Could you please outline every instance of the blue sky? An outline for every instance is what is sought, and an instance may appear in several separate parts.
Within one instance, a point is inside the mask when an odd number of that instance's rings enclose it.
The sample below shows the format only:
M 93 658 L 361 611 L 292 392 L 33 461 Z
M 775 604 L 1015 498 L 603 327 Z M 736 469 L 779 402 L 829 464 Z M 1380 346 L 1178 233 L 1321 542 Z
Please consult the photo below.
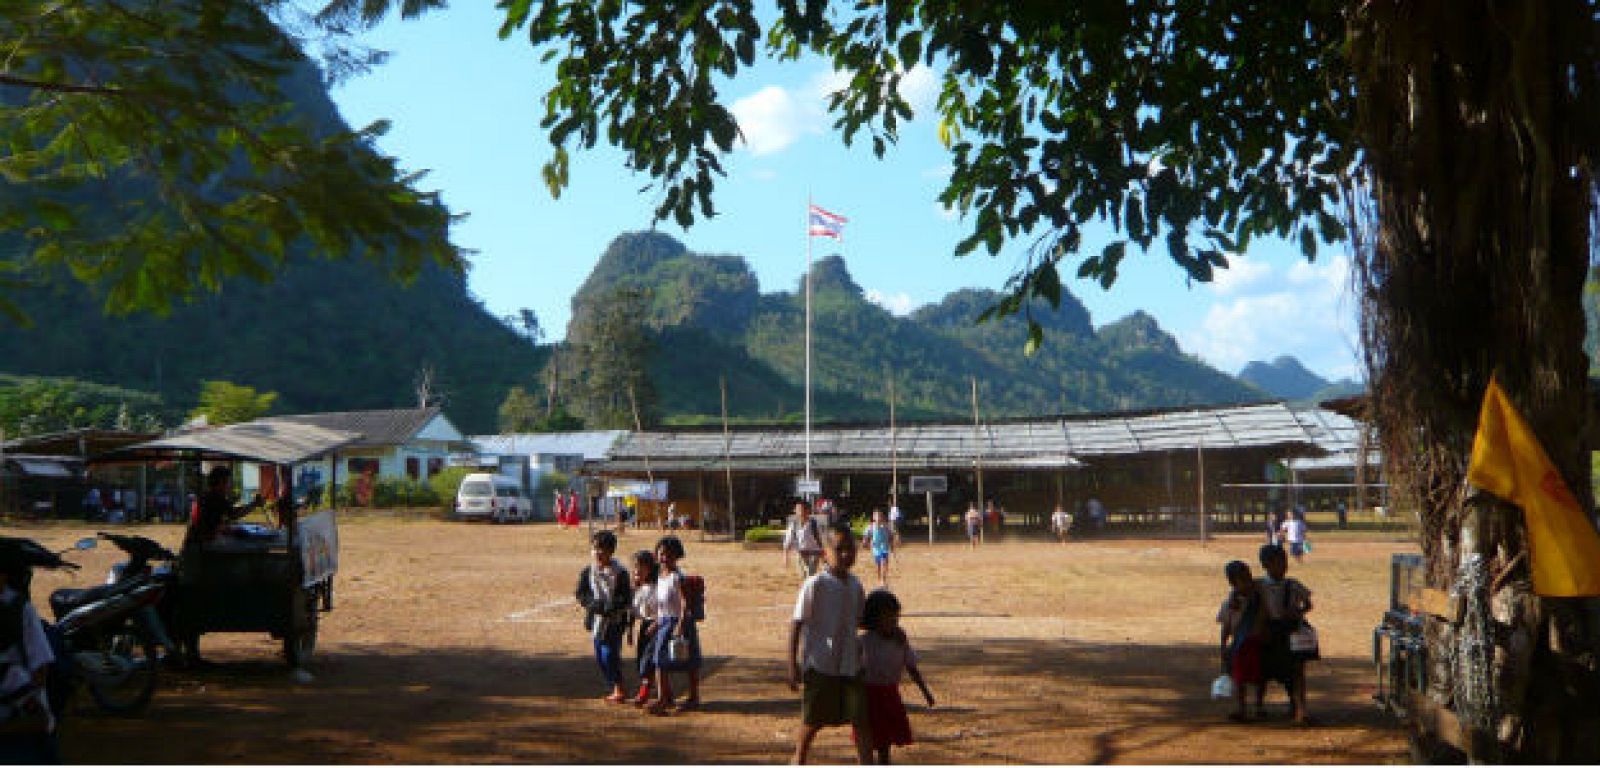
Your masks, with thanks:
M 565 335 L 571 297 L 611 239 L 625 231 L 649 228 L 657 196 L 646 177 L 627 172 L 618 153 L 603 147 L 573 156 L 570 188 L 552 200 L 538 171 L 551 150 L 538 126 L 542 96 L 554 77 L 524 38 L 497 39 L 499 17 L 489 3 L 464 3 L 414 21 L 391 20 L 362 37 L 361 43 L 393 53 L 386 65 L 334 88 L 332 97 L 352 126 L 388 117 L 394 126 L 379 146 L 407 168 L 431 171 L 421 186 L 441 190 L 449 207 L 470 217 L 452 231 L 455 243 L 475 251 L 468 286 L 497 315 L 532 308 L 555 339 Z M 850 218 L 843 246 L 815 239 L 814 256 L 841 252 L 856 280 L 876 302 L 902 314 L 963 287 L 999 288 L 1021 261 L 1024 243 L 1006 246 L 997 257 L 951 255 L 968 227 L 936 203 L 950 160 L 934 134 L 935 79 L 923 70 L 910 75 L 906 90 L 919 118 L 902 127 L 901 142 L 880 162 L 866 145 L 845 149 L 830 130 L 823 97 L 835 80 L 825 62 L 813 60 L 763 65 L 724 88 L 747 140 L 730 159 L 717 191 L 718 216 L 685 230 L 666 222 L 657 226 L 697 252 L 740 254 L 752 266 L 765 292 L 794 289 L 805 267 L 805 209 L 808 193 L 819 205 Z M 1187 351 L 1232 374 L 1251 360 L 1291 354 L 1325 378 L 1357 375 L 1355 305 L 1348 295 L 1348 257 L 1327 249 L 1311 264 L 1284 243 L 1261 243 L 1242 255 L 1212 285 L 1189 285 L 1162 251 L 1131 254 L 1111 290 L 1075 279 L 1068 284 L 1100 326 L 1140 308 L 1156 317 Z M 1089 230 L 1084 251 L 1097 253 L 1110 232 Z

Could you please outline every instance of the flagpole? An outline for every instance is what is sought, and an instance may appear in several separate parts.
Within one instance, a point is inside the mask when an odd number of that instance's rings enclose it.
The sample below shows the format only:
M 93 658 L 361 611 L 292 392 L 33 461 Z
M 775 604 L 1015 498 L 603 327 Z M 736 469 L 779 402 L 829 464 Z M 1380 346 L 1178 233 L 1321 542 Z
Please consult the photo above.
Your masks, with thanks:
M 805 478 L 808 482 L 812 480 L 812 467 L 811 463 L 812 443 L 811 354 L 811 334 L 812 314 L 811 299 L 812 261 L 812 238 L 810 228 L 811 213 L 813 202 L 808 191 L 806 214 L 806 266 L 804 287 L 805 317 L 805 393 L 804 397 L 805 445 Z M 809 501 L 811 495 L 808 491 L 805 495 Z

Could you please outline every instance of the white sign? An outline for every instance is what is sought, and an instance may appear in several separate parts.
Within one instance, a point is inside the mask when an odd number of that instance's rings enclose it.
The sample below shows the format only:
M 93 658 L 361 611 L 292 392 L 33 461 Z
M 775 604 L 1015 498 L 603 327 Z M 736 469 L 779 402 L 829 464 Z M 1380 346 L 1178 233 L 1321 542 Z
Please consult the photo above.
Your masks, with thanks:
M 821 483 L 820 479 L 810 479 L 801 477 L 796 479 L 796 495 L 817 495 L 821 493 Z
M 296 521 L 296 528 L 303 565 L 304 586 L 310 586 L 330 578 L 336 573 L 338 566 L 338 532 L 332 511 L 324 511 Z
M 912 476 L 909 480 L 909 489 L 911 493 L 947 493 L 947 476 Z

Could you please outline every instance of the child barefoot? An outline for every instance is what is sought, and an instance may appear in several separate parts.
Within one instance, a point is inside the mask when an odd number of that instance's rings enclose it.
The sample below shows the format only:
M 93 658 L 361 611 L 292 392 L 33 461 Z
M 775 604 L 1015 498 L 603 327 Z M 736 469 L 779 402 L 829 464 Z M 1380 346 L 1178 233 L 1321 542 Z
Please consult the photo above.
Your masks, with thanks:
M 1225 566 L 1225 574 L 1231 587 L 1229 595 L 1223 602 L 1216 619 L 1221 625 L 1220 639 L 1224 672 L 1234 678 L 1236 707 L 1229 719 L 1241 722 L 1248 720 L 1250 716 L 1246 709 L 1247 687 L 1255 685 L 1259 710 L 1259 696 L 1264 684 L 1261 661 L 1266 631 L 1266 615 L 1262 603 L 1261 596 L 1248 565 L 1236 559 Z
M 867 595 L 861 625 L 865 631 L 861 636 L 864 667 L 864 680 L 870 734 L 857 734 L 857 739 L 868 738 L 880 764 L 889 764 L 890 747 L 910 745 L 913 739 L 905 707 L 899 692 L 902 673 L 908 673 L 920 690 L 930 708 L 936 705 L 934 699 L 916 665 L 917 657 L 899 623 L 901 607 L 896 597 L 884 588 Z
M 633 583 L 634 589 L 633 614 L 638 623 L 638 634 L 634 641 L 637 655 L 636 663 L 640 682 L 638 693 L 634 700 L 635 706 L 643 706 L 649 703 L 652 691 L 651 683 L 655 672 L 653 653 L 655 634 L 655 619 L 657 614 L 655 583 L 659 575 L 659 569 L 654 554 L 648 550 L 639 550 L 633 556 Z
M 631 589 L 632 583 L 628 573 L 614 558 L 617 543 L 615 535 L 609 531 L 598 531 L 593 535 L 591 552 L 593 560 L 580 574 L 576 589 L 576 599 L 585 610 L 585 628 L 591 632 L 596 661 L 610 690 L 604 700 L 619 704 L 626 700 L 621 669 L 621 647 L 624 634 L 630 622 Z

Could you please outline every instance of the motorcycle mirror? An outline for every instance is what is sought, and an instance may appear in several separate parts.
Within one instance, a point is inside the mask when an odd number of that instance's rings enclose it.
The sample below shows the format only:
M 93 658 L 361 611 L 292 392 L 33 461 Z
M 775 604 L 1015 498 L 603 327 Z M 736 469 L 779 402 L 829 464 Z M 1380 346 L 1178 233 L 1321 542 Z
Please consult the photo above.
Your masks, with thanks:
M 97 548 L 97 539 L 92 537 L 86 537 L 80 539 L 74 544 L 73 548 L 79 550 L 85 550 Z

